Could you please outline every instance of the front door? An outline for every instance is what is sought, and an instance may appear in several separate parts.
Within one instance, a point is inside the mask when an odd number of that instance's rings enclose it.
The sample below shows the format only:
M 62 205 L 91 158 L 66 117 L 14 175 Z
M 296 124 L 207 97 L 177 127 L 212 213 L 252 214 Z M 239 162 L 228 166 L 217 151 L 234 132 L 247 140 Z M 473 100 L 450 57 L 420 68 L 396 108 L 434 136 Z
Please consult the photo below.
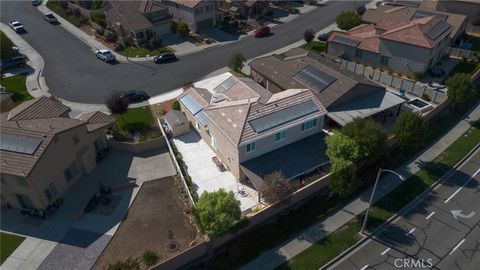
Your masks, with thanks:
M 16 196 L 19 202 L 23 209 L 24 208 L 34 208 L 33 204 L 29 197 L 27 195 L 17 194 L 16 195 Z

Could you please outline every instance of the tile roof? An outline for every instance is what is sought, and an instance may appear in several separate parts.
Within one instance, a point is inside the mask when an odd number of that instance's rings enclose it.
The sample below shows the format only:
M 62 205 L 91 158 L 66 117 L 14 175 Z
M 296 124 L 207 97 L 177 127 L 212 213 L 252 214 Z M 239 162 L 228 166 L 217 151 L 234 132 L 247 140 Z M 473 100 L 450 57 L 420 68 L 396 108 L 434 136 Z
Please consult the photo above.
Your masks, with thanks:
M 175 3 L 181 5 L 185 6 L 189 8 L 195 8 L 196 6 L 202 2 L 202 0 L 168 0 Z
M 154 23 L 151 22 L 145 14 L 146 14 L 160 10 L 167 10 L 167 8 L 161 3 L 157 1 L 135 1 L 113 0 L 108 0 L 105 5 L 104 8 L 106 15 L 108 21 L 113 24 L 120 23 L 124 27 L 129 30 L 133 32 L 150 28 L 154 26 Z M 169 18 L 166 17 L 165 20 Z
M 292 89 L 282 92 L 273 94 L 268 91 L 249 78 L 240 78 L 232 75 L 225 80 L 218 86 L 213 89 L 211 94 L 221 93 L 225 96 L 224 100 L 216 102 L 212 99 L 208 101 L 199 93 L 206 90 L 192 87 L 186 90 L 178 99 L 190 94 L 202 107 L 205 114 L 213 125 L 218 127 L 229 140 L 236 146 L 258 137 L 273 133 L 287 126 L 295 124 L 305 120 L 304 117 L 271 129 L 264 132 L 256 133 L 248 122 L 252 120 L 279 111 L 308 100 L 312 100 L 318 109 L 315 114 L 308 115 L 309 117 L 318 116 L 325 114 L 326 110 L 311 91 L 307 89 Z M 223 88 L 221 85 L 228 86 Z
M 14 93 L 6 91 L 0 91 L 0 102 L 2 102 L 6 100 L 11 98 L 14 94 Z
M 283 58 L 276 56 L 269 56 L 255 59 L 249 63 L 251 69 L 266 77 L 270 81 L 284 89 L 295 88 L 309 88 L 293 77 L 308 64 L 336 79 L 337 80 L 329 85 L 319 93 L 315 92 L 315 94 L 321 103 L 327 108 L 329 107 L 358 85 L 364 85 L 375 88 L 379 88 L 379 86 L 356 74 L 345 69 L 340 69 L 340 66 L 333 61 L 328 55 L 319 55 L 315 53 L 308 53 L 303 49 L 297 48 L 286 53 L 287 57 Z
M 51 98 L 45 97 L 34 99 L 26 101 L 11 110 L 8 114 L 7 120 L 12 121 L 20 120 L 33 119 L 51 118 L 60 117 L 66 113 L 70 112 L 70 108 L 55 100 Z
M 107 127 L 115 123 L 116 122 L 116 118 L 114 116 L 106 114 L 102 112 L 98 111 L 93 111 L 95 112 L 90 112 L 84 113 L 80 115 L 76 118 L 83 121 L 88 122 L 87 127 L 87 131 L 90 132 L 103 128 Z

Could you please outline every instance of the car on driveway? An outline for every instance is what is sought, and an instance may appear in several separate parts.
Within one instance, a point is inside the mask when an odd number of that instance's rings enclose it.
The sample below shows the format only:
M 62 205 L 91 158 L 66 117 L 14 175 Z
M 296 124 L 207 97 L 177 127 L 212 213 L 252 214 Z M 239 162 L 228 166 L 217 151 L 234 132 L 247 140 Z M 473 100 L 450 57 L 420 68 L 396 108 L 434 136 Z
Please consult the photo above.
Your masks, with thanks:
M 121 92 L 121 97 L 126 99 L 128 102 L 129 103 L 136 103 L 148 100 L 150 98 L 148 94 L 146 92 L 139 90 L 126 90 Z
M 56 23 L 58 22 L 56 17 L 51 13 L 45 13 L 43 16 L 44 19 L 48 22 L 54 24 L 52 23 Z
M 106 49 L 96 50 L 95 53 L 96 57 L 103 61 L 108 62 L 112 62 L 116 61 L 116 59 L 114 55 L 110 52 L 111 51 Z
M 158 64 L 161 63 L 169 62 L 177 59 L 175 54 L 172 52 L 164 52 L 162 53 L 161 53 L 157 56 L 154 58 L 154 62 Z
M 9 25 L 14 31 L 18 33 L 21 32 L 25 31 L 23 24 L 22 24 L 18 21 L 11 21 L 10 20 Z
M 324 41 L 325 42 L 327 41 L 330 35 L 329 33 L 322 33 L 324 34 L 320 34 L 318 37 L 319 42 L 320 41 Z
M 271 30 L 269 26 L 264 25 L 260 25 L 253 33 L 253 36 L 256 37 L 263 37 L 269 34 Z

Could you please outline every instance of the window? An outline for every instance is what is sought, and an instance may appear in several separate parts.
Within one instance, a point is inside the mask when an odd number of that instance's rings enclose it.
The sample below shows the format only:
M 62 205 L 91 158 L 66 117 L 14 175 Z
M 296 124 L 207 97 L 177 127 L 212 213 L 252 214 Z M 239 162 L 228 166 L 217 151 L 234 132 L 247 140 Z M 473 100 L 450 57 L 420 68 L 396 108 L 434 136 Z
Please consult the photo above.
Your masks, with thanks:
M 46 196 L 49 201 L 58 196 L 58 192 L 54 184 L 55 183 L 51 183 L 44 192 Z
M 6 183 L 5 177 L 3 174 L 1 176 L 0 174 L 0 178 L 2 183 Z
M 252 143 L 247 144 L 246 149 L 247 153 L 250 153 L 255 151 L 256 149 L 256 142 L 252 142 Z
M 383 56 L 382 54 L 380 61 L 380 63 L 384 65 L 388 65 L 390 58 L 391 57 Z
M 79 135 L 74 135 L 72 139 L 75 145 L 77 145 L 80 141 L 79 137 L 77 136 Z
M 75 163 L 73 163 L 64 171 L 64 175 L 68 183 L 74 176 L 76 176 L 78 172 L 78 169 Z
M 215 137 L 213 136 L 211 136 L 211 144 L 214 149 L 217 149 L 217 142 Z
M 276 133 L 276 140 L 275 138 L 276 142 L 278 142 L 283 140 L 287 137 L 287 133 L 286 131 L 283 131 Z
M 200 130 L 200 125 L 197 121 L 195 124 L 197 130 Z
M 355 56 L 358 58 L 362 58 L 362 51 L 358 49 L 355 51 Z
M 301 131 L 305 131 L 313 128 L 316 127 L 317 123 L 317 119 L 314 119 L 310 120 L 306 122 L 302 123 Z
M 17 176 L 16 178 L 16 182 L 18 186 L 29 187 L 29 185 L 27 179 L 24 177 Z

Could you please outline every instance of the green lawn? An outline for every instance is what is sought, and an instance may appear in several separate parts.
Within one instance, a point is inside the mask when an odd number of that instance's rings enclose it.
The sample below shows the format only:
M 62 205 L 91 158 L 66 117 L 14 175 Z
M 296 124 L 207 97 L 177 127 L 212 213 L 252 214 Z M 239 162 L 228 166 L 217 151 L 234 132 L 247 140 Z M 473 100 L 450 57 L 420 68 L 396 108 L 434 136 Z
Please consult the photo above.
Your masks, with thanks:
M 5 233 L 1 232 L 0 235 L 0 248 L 1 246 L 0 253 L 0 264 L 2 264 L 15 250 L 24 240 L 26 238 L 19 236 Z
M 128 138 L 127 134 L 136 132 L 140 133 L 140 141 L 156 138 L 161 136 L 161 132 L 158 128 L 156 121 L 149 107 L 140 107 L 142 108 L 129 109 L 128 112 L 122 115 L 116 115 L 117 121 L 117 126 L 119 130 L 122 139 L 126 139 Z
M 66 10 L 61 8 L 59 0 L 49 0 L 46 4 L 48 8 L 56 13 L 77 27 L 79 27 L 89 22 L 87 18 L 82 18 L 82 16 L 76 16 L 72 13 L 67 13 L 67 11 Z
M 314 51 L 319 53 L 324 52 L 325 52 L 327 48 L 327 44 L 326 42 L 318 41 L 311 41 L 311 42 L 306 44 L 302 46 L 303 48 L 310 49 Z
M 154 50 L 151 50 L 144 47 L 130 46 L 126 48 L 122 47 L 118 49 L 114 50 L 118 53 L 124 56 L 133 57 L 143 57 L 148 55 L 151 56 L 155 56 L 161 53 L 162 52 L 171 51 L 166 47 L 160 47 Z
M 16 75 L 18 76 L 14 76 L 1 79 L 1 83 L 9 92 L 13 92 L 14 94 L 12 97 L 12 99 L 15 104 L 16 105 L 20 104 L 25 101 L 33 98 L 28 92 L 26 88 L 26 75 Z
M 473 126 L 443 152 L 425 167 L 395 189 L 385 197 L 378 201 L 371 209 L 369 216 L 368 230 L 372 230 L 383 223 L 404 207 L 418 196 L 442 176 L 446 173 L 480 142 L 480 122 L 476 122 Z M 278 269 L 317 269 L 321 267 L 326 263 L 354 244 L 361 227 L 361 221 L 354 220 L 304 251 L 283 265 Z M 359 220 L 363 220 L 364 214 L 359 216 Z
M 0 40 L 1 44 L 0 48 L 1 52 L 0 55 L 0 59 L 6 59 L 12 56 L 13 49 L 10 49 L 16 45 L 1 31 L 0 32 Z

